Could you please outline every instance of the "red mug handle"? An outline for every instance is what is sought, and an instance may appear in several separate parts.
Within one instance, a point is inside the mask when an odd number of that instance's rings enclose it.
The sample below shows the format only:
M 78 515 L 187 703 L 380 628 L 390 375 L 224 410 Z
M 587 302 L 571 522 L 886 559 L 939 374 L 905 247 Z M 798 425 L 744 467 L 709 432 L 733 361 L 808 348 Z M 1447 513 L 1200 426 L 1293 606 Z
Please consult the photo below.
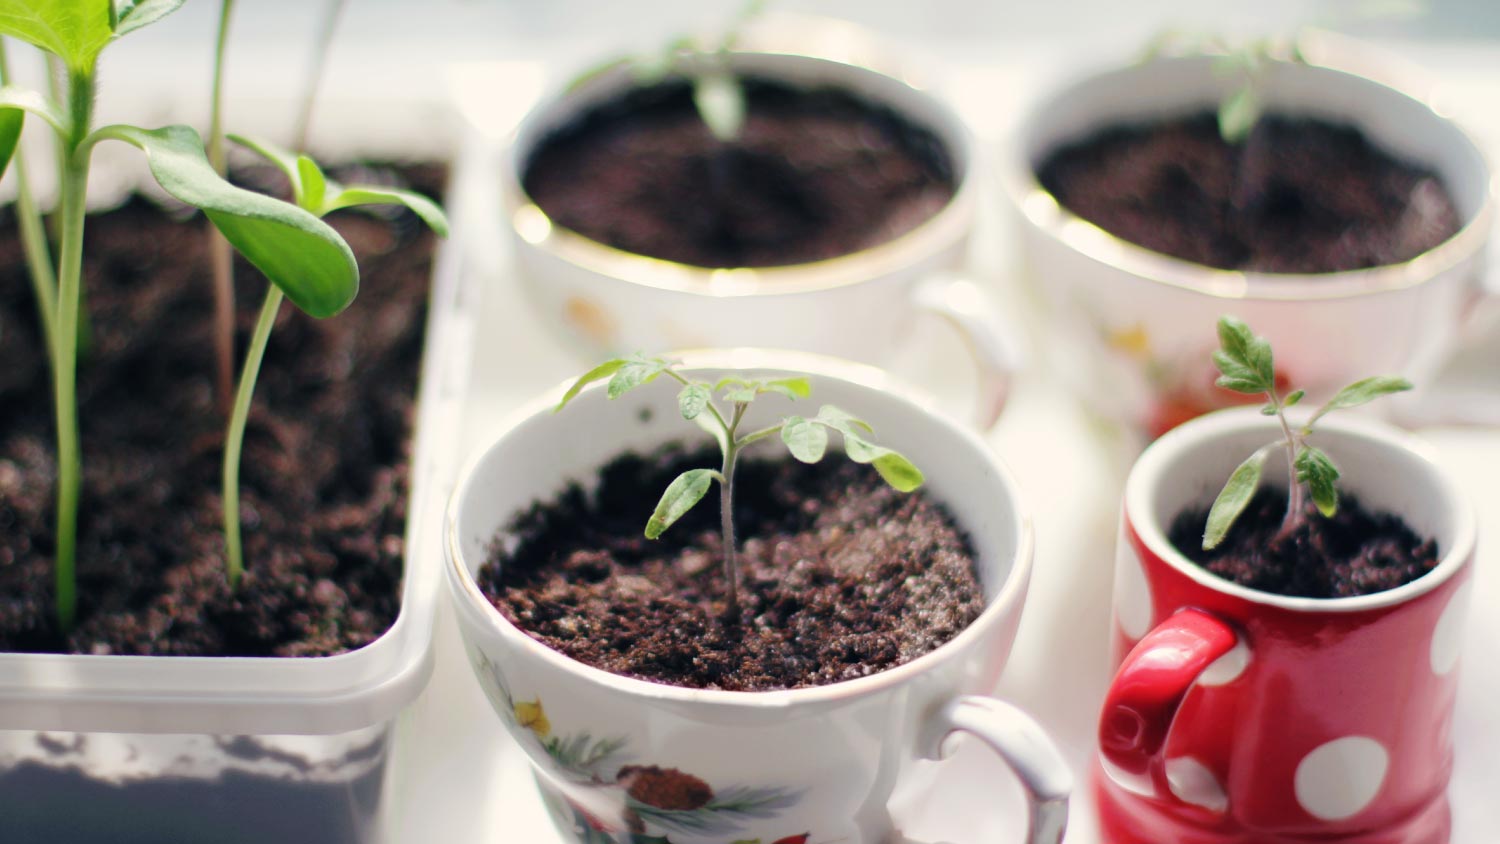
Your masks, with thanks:
M 1178 803 L 1167 783 L 1162 750 L 1181 703 L 1203 671 L 1234 648 L 1239 638 L 1232 628 L 1209 613 L 1190 608 L 1179 611 L 1155 627 L 1126 656 L 1107 691 L 1099 722 L 1099 746 L 1106 774 L 1125 790 Z

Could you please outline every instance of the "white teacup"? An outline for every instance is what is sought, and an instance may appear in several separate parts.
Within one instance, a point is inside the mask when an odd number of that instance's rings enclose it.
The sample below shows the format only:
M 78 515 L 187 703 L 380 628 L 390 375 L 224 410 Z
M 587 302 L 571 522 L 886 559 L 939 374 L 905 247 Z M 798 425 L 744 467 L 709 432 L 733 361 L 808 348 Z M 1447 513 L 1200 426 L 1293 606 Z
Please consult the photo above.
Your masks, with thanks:
M 689 689 L 621 677 L 572 660 L 536 641 L 505 619 L 480 591 L 473 577 L 497 533 L 532 502 L 557 495 L 569 480 L 587 478 L 610 458 L 626 450 L 647 450 L 673 440 L 703 437 L 678 415 L 675 385 L 664 379 L 609 402 L 597 384 L 558 415 L 552 413 L 562 387 L 524 409 L 465 471 L 451 501 L 447 529 L 447 577 L 469 658 L 494 708 L 529 758 L 559 827 L 571 841 L 590 844 L 669 838 L 675 844 L 718 844 L 743 840 L 880 844 L 896 835 L 887 803 L 903 770 L 916 760 L 940 758 L 949 735 L 966 731 L 999 753 L 1020 778 L 1030 801 L 1029 842 L 1057 844 L 1065 826 L 1071 774 L 1044 732 L 1021 711 L 991 697 L 1016 633 L 1032 563 L 1032 531 L 1010 474 L 976 434 L 904 396 L 879 371 L 809 355 L 732 351 L 689 355 L 686 370 L 808 374 L 814 403 L 832 403 L 873 423 L 880 442 L 907 454 L 927 475 L 927 491 L 950 510 L 972 542 L 987 607 L 969 627 L 943 646 L 904 665 L 868 677 L 817 687 L 766 693 Z M 718 803 L 741 803 L 744 812 L 653 812 L 632 801 L 617 780 L 623 764 L 677 769 L 710 788 Z M 616 744 L 612 753 L 585 770 L 562 764 L 555 747 L 597 747 L 600 741 Z M 750 410 L 755 428 L 789 409 L 785 402 L 761 401 Z
M 1270 112 L 1311 116 L 1351 124 L 1386 151 L 1434 170 L 1452 196 L 1463 225 L 1448 241 L 1404 263 L 1348 272 L 1302 275 L 1217 270 L 1161 254 L 1117 238 L 1063 208 L 1038 182 L 1035 169 L 1056 147 L 1111 124 L 1138 122 L 1210 110 L 1236 81 L 1214 74 L 1210 57 L 1164 58 L 1095 74 L 1040 99 L 1020 126 L 1003 167 L 1005 187 L 1019 219 L 1028 274 L 1053 311 L 1058 368 L 1100 412 L 1156 434 L 1189 417 L 1224 405 L 1229 396 L 1213 387 L 1212 361 L 1217 317 L 1232 312 L 1272 341 L 1280 371 L 1317 400 L 1370 373 L 1402 373 L 1418 384 L 1428 382 L 1455 347 L 1460 329 L 1482 293 L 1485 253 L 1494 214 L 1489 168 L 1474 141 L 1433 103 L 1430 88 L 1410 68 L 1401 88 L 1384 81 L 1395 69 L 1344 39 L 1325 37 L 1306 46 L 1307 64 L 1271 62 L 1260 90 Z
M 784 19 L 758 42 L 752 33 L 728 60 L 736 72 L 808 87 L 836 87 L 888 108 L 936 134 L 950 154 L 956 193 L 943 209 L 905 234 L 854 253 L 830 259 L 776 267 L 708 269 L 618 250 L 554 224 L 524 191 L 520 178 L 537 143 L 584 111 L 637 83 L 629 70 L 622 67 L 545 98 L 519 126 L 504 167 L 505 212 L 523 291 L 546 320 L 592 357 L 646 350 L 748 346 L 804 350 L 875 364 L 888 364 L 922 314 L 936 315 L 956 325 L 972 351 L 979 371 L 978 407 L 981 426 L 988 427 L 1000 410 L 1016 363 L 1009 331 L 1003 328 L 978 285 L 960 276 L 975 212 L 974 145 L 965 126 L 951 108 L 916 80 L 920 77 L 863 30 L 835 22 Z

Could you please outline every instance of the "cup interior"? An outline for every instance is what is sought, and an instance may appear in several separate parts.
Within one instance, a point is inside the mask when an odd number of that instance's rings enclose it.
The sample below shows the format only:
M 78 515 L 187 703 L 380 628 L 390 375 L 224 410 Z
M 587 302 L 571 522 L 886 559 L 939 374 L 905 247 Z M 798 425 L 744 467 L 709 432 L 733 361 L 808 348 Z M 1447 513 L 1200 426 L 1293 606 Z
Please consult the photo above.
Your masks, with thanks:
M 1277 62 L 1270 65 L 1261 90 L 1271 112 L 1335 120 L 1355 125 L 1380 147 L 1399 158 L 1434 168 L 1452 197 L 1465 224 L 1474 220 L 1487 205 L 1490 189 L 1484 155 L 1454 122 L 1436 112 L 1432 105 L 1375 79 L 1326 66 Z M 1059 146 L 1084 139 L 1091 132 L 1116 123 L 1137 124 L 1214 109 L 1236 80 L 1213 72 L 1211 57 L 1163 58 L 1087 78 L 1063 90 L 1034 111 L 1021 145 L 1032 172 Z
M 1355 494 L 1365 508 L 1397 514 L 1420 536 L 1437 540 L 1440 561 L 1437 571 L 1397 589 L 1362 597 L 1318 600 L 1325 607 L 1343 602 L 1355 603 L 1434 586 L 1472 553 L 1475 540 L 1474 513 L 1452 479 L 1431 460 L 1425 447 L 1411 436 L 1375 422 L 1356 418 L 1324 417 L 1308 442 L 1326 451 L 1341 472 L 1339 491 Z M 1278 423 L 1254 410 L 1238 409 L 1213 413 L 1171 431 L 1143 452 L 1127 481 L 1126 506 L 1139 536 L 1154 553 L 1190 574 L 1219 580 L 1186 559 L 1167 539 L 1167 531 L 1178 514 L 1191 507 L 1208 507 L 1235 468 L 1258 448 L 1280 438 Z M 1267 458 L 1262 483 L 1286 489 L 1288 476 L 1286 461 L 1278 450 Z M 1246 589 L 1268 603 L 1279 597 Z

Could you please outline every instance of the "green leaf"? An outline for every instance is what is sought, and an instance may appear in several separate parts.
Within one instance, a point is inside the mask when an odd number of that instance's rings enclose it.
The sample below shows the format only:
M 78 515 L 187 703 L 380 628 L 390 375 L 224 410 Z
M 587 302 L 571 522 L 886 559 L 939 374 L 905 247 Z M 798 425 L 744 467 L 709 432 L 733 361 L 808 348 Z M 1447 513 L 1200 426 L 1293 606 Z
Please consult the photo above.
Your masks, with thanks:
M 202 210 L 229 242 L 287 296 L 298 307 L 316 318 L 329 317 L 344 309 L 356 297 L 359 281 L 358 265 L 347 244 L 332 228 L 306 211 L 288 203 L 233 186 L 218 175 L 207 161 L 198 132 L 184 126 L 170 126 L 151 131 L 125 125 L 113 125 L 96 130 L 85 143 L 108 139 L 130 143 L 146 153 L 151 172 L 163 189 L 177 199 Z
M 298 205 L 320 217 L 325 216 L 327 212 L 323 207 L 327 186 L 327 180 L 321 169 L 314 160 L 304 154 L 299 154 L 295 160 L 303 193 L 296 198 Z
M 116 38 L 157 21 L 178 9 L 186 0 L 110 0 L 113 19 L 111 25 Z
M 1208 515 L 1202 546 L 1205 551 L 1212 550 L 1222 543 L 1232 526 L 1247 506 L 1259 485 L 1264 465 L 1271 445 L 1258 450 L 1236 468 L 1215 500 Z
M 738 404 L 752 402 L 757 396 L 761 392 L 759 383 L 751 383 L 750 385 L 729 390 L 725 392 L 723 398 L 727 401 Z
M 732 386 L 741 387 L 751 386 L 752 382 L 737 377 L 727 376 L 719 379 L 713 386 L 713 391 L 717 392 Z
M 24 124 L 24 110 L 16 108 L 10 108 L 0 107 L 0 177 L 5 173 L 17 147 Z
M 825 425 L 846 435 L 852 435 L 858 437 L 865 433 L 873 433 L 873 428 L 867 423 L 857 418 L 845 411 L 832 405 L 823 405 L 812 421 Z
M 1305 390 L 1299 389 L 1290 394 L 1284 399 L 1283 403 L 1285 407 L 1292 407 L 1299 403 L 1305 396 Z
M 302 199 L 305 193 L 303 185 L 297 156 L 273 143 L 236 134 L 229 134 L 225 136 L 231 141 L 244 147 L 259 155 L 282 172 L 289 180 L 295 200 L 299 205 L 303 205 Z
M 612 376 L 607 388 L 608 398 L 614 399 L 630 390 L 653 381 L 670 366 L 672 362 L 659 358 L 646 358 L 637 356 L 626 360 L 623 365 Z
M 55 108 L 53 103 L 39 92 L 9 85 L 0 88 L 0 107 L 7 110 L 15 109 L 31 113 L 44 119 L 60 133 L 65 133 L 67 121 Z
M 555 413 L 560 411 L 589 384 L 610 377 L 626 365 L 628 361 L 624 359 L 611 359 L 596 366 L 578 378 L 566 392 L 553 411 Z
M 1268 342 L 1263 338 L 1255 336 L 1247 325 L 1233 316 L 1225 315 L 1219 320 L 1218 331 L 1221 347 L 1212 354 L 1213 361 L 1223 376 L 1215 382 L 1220 386 L 1242 393 L 1268 392 L 1274 389 L 1274 369 L 1273 356 Z
M 447 238 L 449 230 L 448 221 L 442 209 L 429 198 L 413 191 L 373 186 L 355 185 L 340 188 L 323 209 L 324 214 L 344 208 L 372 205 L 402 205 L 411 211 L 439 236 Z
M 1307 484 L 1313 500 L 1320 512 L 1326 517 L 1331 517 L 1337 512 L 1338 500 L 1336 482 L 1341 474 L 1326 453 L 1315 447 L 1303 446 L 1298 452 L 1294 461 L 1297 481 Z
M 783 441 L 792 455 L 799 461 L 810 464 L 819 462 L 825 455 L 829 437 L 827 428 L 799 416 L 793 416 L 786 419 L 781 431 Z
M 792 378 L 770 380 L 761 386 L 761 392 L 777 393 L 794 400 L 809 397 L 811 393 L 811 386 L 809 380 L 804 377 L 796 377 Z
M 1393 376 L 1374 376 L 1354 382 L 1343 388 L 1319 409 L 1308 423 L 1309 427 L 1320 418 L 1334 410 L 1352 408 L 1362 405 L 1382 396 L 1413 389 L 1413 384 L 1404 378 Z
M 115 34 L 111 26 L 112 0 L 0 0 L 0 34 L 18 38 L 58 57 L 72 70 L 92 74 L 98 55 Z
M 1261 104 L 1253 85 L 1247 82 L 1232 92 L 1220 103 L 1217 114 L 1219 132 L 1225 142 L 1234 145 L 1241 143 L 1247 138 L 1260 118 Z
M 679 393 L 678 399 L 680 412 L 684 419 L 692 420 L 699 416 L 706 408 L 711 398 L 710 390 L 706 384 L 696 382 L 687 385 Z
M 695 469 L 684 472 L 674 479 L 662 496 L 645 529 L 645 536 L 650 539 L 656 539 L 668 528 L 684 515 L 704 497 L 712 483 L 720 474 L 713 469 Z
M 1260 413 L 1265 416 L 1275 416 L 1277 413 L 1277 409 L 1275 405 L 1271 404 L 1266 404 L 1259 409 Z
M 873 465 L 882 478 L 891 486 L 901 492 L 910 492 L 921 486 L 925 479 L 920 470 L 905 457 L 892 449 L 870 443 L 856 435 L 843 430 L 845 451 L 849 458 L 856 463 Z
M 700 117 L 713 135 L 723 143 L 732 143 L 737 139 L 743 127 L 746 116 L 746 102 L 743 86 L 735 75 L 725 70 L 703 73 L 693 80 L 692 95 L 695 107 Z

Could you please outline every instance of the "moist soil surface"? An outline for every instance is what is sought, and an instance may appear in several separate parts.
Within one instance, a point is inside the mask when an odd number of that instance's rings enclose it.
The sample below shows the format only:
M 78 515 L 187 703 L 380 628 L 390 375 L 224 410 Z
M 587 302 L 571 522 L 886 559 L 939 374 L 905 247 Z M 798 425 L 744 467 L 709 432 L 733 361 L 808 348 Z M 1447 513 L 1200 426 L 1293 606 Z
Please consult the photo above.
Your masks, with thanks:
M 1210 267 L 1274 273 L 1330 273 L 1403 262 L 1437 246 L 1457 232 L 1461 222 L 1450 195 L 1431 171 L 1396 159 L 1371 144 L 1357 128 L 1310 119 L 1264 117 L 1243 144 L 1234 147 L 1221 140 L 1213 113 L 1153 124 L 1113 126 L 1056 151 L 1037 169 L 1040 182 L 1068 210 L 1121 238 L 1153 250 Z
M 318 322 L 286 303 L 280 312 L 261 371 L 243 448 L 241 504 L 247 570 L 238 590 L 231 594 L 224 572 L 220 483 L 225 421 L 214 399 L 210 285 L 204 219 L 138 199 L 89 219 L 85 244 L 86 307 L 91 316 L 92 345 L 80 365 L 78 387 L 84 470 L 78 548 L 79 624 L 66 636 L 56 627 L 53 605 L 55 443 L 50 369 L 13 219 L 0 222 L 0 537 L 0 650 L 105 654 L 315 656 L 364 646 L 387 629 L 398 612 L 406 506 L 408 443 L 425 317 L 432 239 L 414 219 L 346 212 L 329 219 L 352 246 L 362 269 L 361 293 L 347 312 Z M 237 321 L 236 374 L 264 295 L 266 280 L 242 261 L 236 267 Z M 401 183 L 434 195 L 443 187 L 440 167 L 365 168 L 335 174 L 346 181 Z M 284 189 L 285 181 L 258 170 L 246 175 L 260 189 Z
M 1208 508 L 1183 512 L 1173 521 L 1169 537 L 1174 546 L 1205 569 L 1241 585 L 1279 595 L 1318 598 L 1335 598 L 1371 594 L 1395 588 L 1430 572 L 1439 563 L 1439 550 L 1433 540 L 1419 538 L 1397 515 L 1366 510 L 1355 497 L 1341 493 L 1338 510 L 1332 518 L 1324 518 L 1311 501 L 1305 501 L 1306 518 L 1286 536 L 1278 536 L 1287 506 L 1285 491 L 1264 488 L 1257 493 L 1220 546 L 1210 553 L 1201 549 Z
M 577 660 L 622 675 L 689 687 L 755 691 L 813 686 L 862 677 L 910 661 L 948 641 L 979 616 L 985 604 L 967 541 L 944 510 L 920 492 L 905 495 L 888 488 L 871 468 L 847 462 L 810 466 L 791 460 L 749 459 L 735 469 L 735 515 L 741 575 L 739 625 L 727 624 L 716 490 L 655 542 L 641 533 L 660 493 L 681 470 L 719 464 L 718 452 L 670 448 L 649 456 L 625 455 L 601 469 L 598 489 L 591 494 L 573 484 L 556 501 L 537 503 L 498 538 L 480 575 L 481 587 L 506 617 L 539 641 Z
M 524 191 L 557 223 L 591 239 L 630 252 L 705 267 L 762 267 L 803 263 L 851 253 L 896 238 L 936 214 L 955 194 L 953 167 L 948 150 L 930 130 L 911 124 L 888 109 L 835 89 L 799 89 L 753 77 L 745 81 L 748 116 L 739 140 L 727 144 L 714 138 L 696 113 L 688 84 L 676 82 L 635 89 L 587 112 L 541 141 L 527 163 L 523 179 Z

